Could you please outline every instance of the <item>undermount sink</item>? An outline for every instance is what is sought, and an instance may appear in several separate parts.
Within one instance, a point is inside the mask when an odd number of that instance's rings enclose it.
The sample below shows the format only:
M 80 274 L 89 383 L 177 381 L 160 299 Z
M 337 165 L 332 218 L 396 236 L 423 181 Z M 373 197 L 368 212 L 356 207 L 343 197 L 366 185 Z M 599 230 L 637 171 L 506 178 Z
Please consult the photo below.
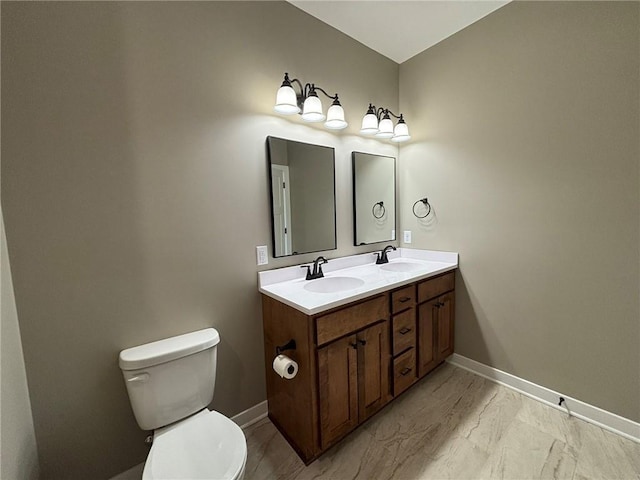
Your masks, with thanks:
M 405 262 L 394 262 L 392 263 L 385 264 L 380 267 L 381 270 L 396 272 L 409 272 L 414 271 L 422 267 L 420 265 L 415 263 Z
M 352 277 L 338 277 L 326 277 L 310 281 L 304 285 L 304 289 L 311 292 L 318 293 L 335 293 L 355 289 L 365 284 L 364 280 Z

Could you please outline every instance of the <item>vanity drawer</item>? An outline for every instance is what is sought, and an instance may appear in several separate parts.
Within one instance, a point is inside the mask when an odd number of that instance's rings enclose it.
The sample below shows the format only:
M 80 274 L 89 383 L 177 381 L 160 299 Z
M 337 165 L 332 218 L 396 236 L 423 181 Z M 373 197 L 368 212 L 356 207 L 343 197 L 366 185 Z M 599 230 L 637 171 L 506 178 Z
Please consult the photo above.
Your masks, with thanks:
M 429 300 L 454 289 L 455 272 L 451 271 L 443 275 L 422 282 L 418 284 L 418 302 L 420 303 Z
M 392 325 L 393 331 L 392 336 L 393 348 L 392 353 L 394 356 L 411 347 L 415 347 L 416 341 L 416 328 L 415 309 L 410 309 L 398 314 L 393 317 Z
M 411 285 L 404 288 L 395 291 L 391 293 L 392 309 L 392 313 L 396 313 L 411 307 L 415 304 L 415 285 Z
M 405 390 L 415 382 L 417 381 L 416 366 L 416 351 L 414 347 L 393 360 L 393 388 L 394 396 L 397 395 Z
M 326 315 L 321 316 L 316 318 L 316 338 L 318 346 L 325 344 L 333 340 L 361 329 L 371 324 L 388 319 L 389 306 L 387 295 L 381 295 L 370 300 L 356 304 Z

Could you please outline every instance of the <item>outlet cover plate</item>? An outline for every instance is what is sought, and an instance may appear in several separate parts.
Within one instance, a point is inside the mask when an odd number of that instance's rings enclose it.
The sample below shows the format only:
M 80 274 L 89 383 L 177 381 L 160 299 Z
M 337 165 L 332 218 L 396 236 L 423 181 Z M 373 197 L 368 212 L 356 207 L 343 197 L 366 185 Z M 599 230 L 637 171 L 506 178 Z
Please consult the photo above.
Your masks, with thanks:
M 257 265 L 267 265 L 268 263 L 268 247 L 266 246 L 256 246 L 256 251 Z

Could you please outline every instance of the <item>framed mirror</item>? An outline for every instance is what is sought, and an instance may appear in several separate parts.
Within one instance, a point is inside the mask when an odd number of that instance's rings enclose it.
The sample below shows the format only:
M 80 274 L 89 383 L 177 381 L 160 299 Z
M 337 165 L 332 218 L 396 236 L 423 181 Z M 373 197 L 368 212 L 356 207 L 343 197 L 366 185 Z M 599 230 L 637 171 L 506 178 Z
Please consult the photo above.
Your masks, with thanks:
M 395 165 L 395 158 L 358 152 L 352 152 L 353 187 L 354 233 L 354 246 L 388 241 L 396 240 Z
M 336 249 L 336 216 L 334 175 L 335 171 L 335 156 L 333 148 L 288 140 L 269 136 L 267 140 L 268 162 L 270 181 L 270 194 L 272 225 L 273 256 L 278 257 Z

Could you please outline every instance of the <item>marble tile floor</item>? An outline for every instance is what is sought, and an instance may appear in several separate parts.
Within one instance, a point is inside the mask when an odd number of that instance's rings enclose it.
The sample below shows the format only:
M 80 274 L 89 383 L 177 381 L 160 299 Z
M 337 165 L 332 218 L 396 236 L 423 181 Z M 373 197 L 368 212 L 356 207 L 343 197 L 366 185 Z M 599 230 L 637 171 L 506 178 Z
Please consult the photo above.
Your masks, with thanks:
M 401 480 L 434 479 L 640 479 L 640 444 L 611 433 L 450 364 L 444 364 L 406 392 L 306 468 L 303 463 L 269 420 L 265 419 L 246 429 L 248 456 L 245 480 L 281 479 L 285 480 L 322 479 L 397 479 Z

